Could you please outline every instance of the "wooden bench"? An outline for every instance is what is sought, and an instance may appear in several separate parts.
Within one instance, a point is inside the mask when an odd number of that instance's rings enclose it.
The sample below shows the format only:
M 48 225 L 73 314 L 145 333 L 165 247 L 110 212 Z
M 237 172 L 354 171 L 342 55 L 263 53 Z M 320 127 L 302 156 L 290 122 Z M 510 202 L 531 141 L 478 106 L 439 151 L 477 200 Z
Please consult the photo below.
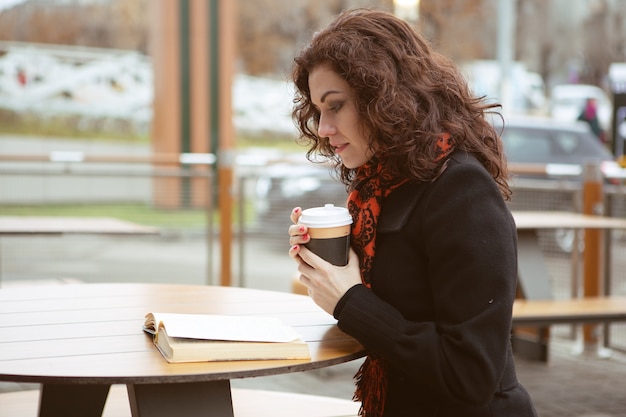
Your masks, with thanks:
M 548 342 L 550 325 L 563 324 L 587 324 L 621 322 L 626 321 L 626 297 L 618 296 L 601 296 L 559 300 L 534 300 L 516 299 L 513 310 L 513 345 L 515 353 L 533 360 L 548 361 Z M 597 349 L 599 356 L 610 355 L 610 350 L 603 348 L 598 341 Z M 578 348 L 582 353 L 584 349 L 584 343 L 581 338 Z M 523 326 L 540 326 L 532 329 Z
M 329 397 L 272 391 L 232 388 L 232 398 L 235 417 L 345 417 L 357 417 L 359 404 L 352 401 Z M 39 390 L 27 390 L 0 394 L 0 416 L 5 417 L 36 417 L 38 412 Z M 126 387 L 122 385 L 112 385 L 102 416 L 107 417 L 131 417 L 131 412 Z
M 514 351 L 519 355 L 531 360 L 548 361 L 548 345 L 551 325 L 562 324 L 579 324 L 608 323 L 620 321 L 626 321 L 626 297 L 612 296 L 604 296 L 556 300 L 553 294 L 547 265 L 535 231 L 531 229 L 520 229 L 518 233 L 518 293 L 513 312 L 513 331 L 512 340 Z
M 626 321 L 626 297 L 620 296 L 602 296 L 560 300 L 534 300 L 516 299 L 513 310 L 513 326 L 527 326 L 531 325 L 546 326 L 561 324 L 606 323 L 621 321 Z

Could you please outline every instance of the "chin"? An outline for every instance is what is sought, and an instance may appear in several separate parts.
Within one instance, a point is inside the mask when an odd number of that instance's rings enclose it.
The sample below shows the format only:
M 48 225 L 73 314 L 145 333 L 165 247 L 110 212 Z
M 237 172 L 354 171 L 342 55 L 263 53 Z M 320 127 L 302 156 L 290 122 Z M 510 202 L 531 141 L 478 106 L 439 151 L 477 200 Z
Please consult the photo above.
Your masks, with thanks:
M 342 160 L 342 163 L 345 168 L 350 169 L 354 169 L 361 165 L 359 165 L 347 163 L 346 162 Z
M 358 161 L 350 160 L 346 160 L 342 158 L 342 163 L 346 168 L 351 169 L 355 169 L 363 165 L 368 161 L 366 160 L 356 160 Z

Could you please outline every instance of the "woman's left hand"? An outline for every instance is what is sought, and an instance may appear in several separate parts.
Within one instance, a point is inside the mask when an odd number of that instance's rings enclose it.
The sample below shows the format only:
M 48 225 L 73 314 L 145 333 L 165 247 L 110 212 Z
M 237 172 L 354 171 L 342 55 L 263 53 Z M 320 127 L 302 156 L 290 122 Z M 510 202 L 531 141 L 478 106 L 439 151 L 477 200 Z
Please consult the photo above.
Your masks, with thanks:
M 332 315 L 337 304 L 341 297 L 353 286 L 361 283 L 358 255 L 350 248 L 349 259 L 347 266 L 336 266 L 326 261 L 318 256 L 302 245 L 296 244 L 290 248 L 289 253 L 291 257 L 297 260 L 298 263 L 299 281 L 307 287 L 309 296 L 324 310 Z

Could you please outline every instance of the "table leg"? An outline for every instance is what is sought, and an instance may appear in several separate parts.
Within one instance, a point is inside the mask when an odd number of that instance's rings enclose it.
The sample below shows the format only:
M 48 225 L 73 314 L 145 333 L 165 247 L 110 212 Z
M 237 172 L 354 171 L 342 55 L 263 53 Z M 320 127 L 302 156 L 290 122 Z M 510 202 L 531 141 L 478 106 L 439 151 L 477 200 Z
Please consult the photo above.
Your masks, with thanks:
M 230 380 L 222 381 L 187 383 L 137 384 L 128 384 L 127 388 L 133 417 L 167 417 L 174 416 L 197 417 L 234 417 L 233 411 Z
M 69 417 L 100 417 L 103 411 L 110 385 L 88 385 L 66 384 L 43 384 L 40 396 L 39 413 L 39 417 L 56 417 L 60 416 Z
M 519 288 L 523 298 L 533 300 L 552 299 L 552 290 L 548 270 L 536 230 L 518 230 L 518 272 Z M 518 326 L 513 331 L 512 340 L 514 353 L 532 360 L 548 361 L 549 326 L 537 327 Z

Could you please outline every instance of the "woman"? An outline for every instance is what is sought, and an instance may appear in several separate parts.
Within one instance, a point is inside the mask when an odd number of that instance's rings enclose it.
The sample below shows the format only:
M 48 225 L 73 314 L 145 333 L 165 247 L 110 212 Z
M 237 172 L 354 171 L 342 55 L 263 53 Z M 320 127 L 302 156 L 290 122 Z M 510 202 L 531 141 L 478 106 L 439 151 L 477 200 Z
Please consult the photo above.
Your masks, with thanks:
M 512 306 L 516 289 L 516 227 L 504 200 L 510 197 L 506 165 L 498 135 L 484 117 L 492 107 L 473 97 L 464 79 L 450 61 L 433 51 L 421 35 L 403 21 L 386 12 L 358 9 L 340 14 L 328 27 L 318 33 L 295 60 L 293 78 L 296 88 L 294 116 L 303 137 L 310 143 L 309 158 L 320 154 L 335 164 L 339 178 L 349 187 L 348 207 L 353 217 L 352 248 L 348 265 L 340 268 L 326 262 L 303 246 L 309 239 L 306 226 L 297 224 L 302 208 L 294 208 L 291 217 L 289 254 L 297 261 L 300 278 L 314 301 L 338 320 L 338 326 L 363 344 L 369 354 L 357 376 L 355 399 L 362 402 L 361 415 L 368 417 L 387 416 L 536 416 L 527 391 L 517 382 L 510 344 Z

